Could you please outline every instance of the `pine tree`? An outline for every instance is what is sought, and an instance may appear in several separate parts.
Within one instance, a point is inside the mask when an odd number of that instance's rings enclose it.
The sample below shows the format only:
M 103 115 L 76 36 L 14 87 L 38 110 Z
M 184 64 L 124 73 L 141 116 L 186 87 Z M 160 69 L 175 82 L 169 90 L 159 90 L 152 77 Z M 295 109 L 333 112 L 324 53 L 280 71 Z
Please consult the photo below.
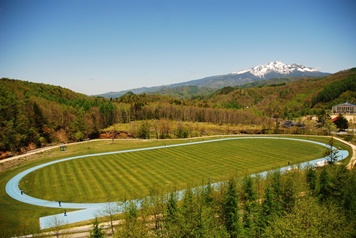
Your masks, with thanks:
M 320 174 L 319 179 L 318 198 L 319 196 L 320 201 L 323 202 L 327 201 L 332 194 L 332 186 L 331 181 L 327 167 L 324 167 Z
M 264 195 L 264 199 L 262 203 L 262 208 L 260 217 L 261 217 L 260 221 L 260 225 L 262 229 L 266 227 L 271 220 L 276 216 L 280 215 L 282 211 L 281 196 L 281 188 L 280 175 L 281 177 L 280 171 L 275 171 L 270 174 L 269 175 L 270 183 L 266 186 Z
M 169 196 L 168 203 L 167 201 L 167 206 L 165 220 L 167 222 L 174 222 L 176 218 L 177 214 L 177 200 L 174 193 L 172 192 Z
M 197 232 L 199 228 L 199 219 L 198 206 L 196 196 L 195 197 L 192 190 L 189 186 L 185 191 L 184 195 L 180 209 L 180 220 L 179 225 L 182 232 L 183 237 L 194 237 Z
M 332 196 L 337 202 L 340 206 L 344 206 L 345 201 L 348 187 L 347 188 L 348 181 L 351 176 L 350 177 L 350 172 L 344 164 L 339 164 L 341 165 L 334 166 L 331 168 L 332 172 L 332 176 L 333 192 Z
M 298 200 L 295 206 L 290 213 L 285 214 L 285 216 L 275 217 L 274 219 L 265 230 L 264 237 L 296 237 L 300 238 L 309 237 L 355 237 L 351 234 L 352 228 L 347 221 L 343 213 L 334 205 L 329 206 L 318 203 L 313 197 L 306 195 Z
M 344 209 L 346 212 L 349 218 L 352 219 L 356 224 L 356 170 L 354 169 L 348 173 L 349 175 L 348 179 L 345 186 L 344 204 Z
M 212 203 L 214 202 L 213 195 L 213 189 L 211 185 L 211 183 L 209 180 L 208 183 L 205 187 L 203 191 L 204 204 L 209 205 L 213 205 Z
M 167 236 L 168 237 L 174 237 L 178 236 L 179 232 L 178 225 L 179 221 L 178 216 L 178 212 L 177 199 L 175 193 L 171 192 L 173 193 L 170 193 L 166 206 L 166 211 L 164 215 L 164 225 Z
M 292 210 L 295 205 L 297 199 L 298 191 L 301 192 L 298 188 L 298 182 L 300 186 L 301 181 L 300 180 L 299 182 L 297 177 L 299 173 L 298 171 L 293 171 L 293 170 L 284 174 L 282 178 L 281 195 L 282 212 L 286 212 L 288 213 Z
M 242 196 L 243 218 L 243 225 L 245 233 L 248 236 L 254 237 L 257 236 L 258 232 L 258 206 L 256 201 L 257 199 L 257 194 L 253 179 L 251 176 L 247 176 L 243 179 L 242 190 Z
M 306 170 L 306 178 L 307 182 L 309 185 L 309 187 L 313 194 L 316 190 L 317 184 L 317 174 L 314 168 L 310 167 Z
M 239 220 L 238 199 L 238 195 L 236 187 L 236 183 L 234 179 L 230 179 L 227 186 L 228 186 L 223 199 L 222 209 L 223 211 L 223 218 L 226 229 L 230 236 L 232 238 L 238 237 L 238 236 L 241 232 L 241 226 Z
M 96 217 L 93 223 L 93 229 L 91 233 L 90 234 L 90 238 L 100 238 L 105 237 L 105 234 L 101 227 L 99 227 L 99 223 L 97 217 Z
M 148 231 L 146 228 L 145 220 L 143 219 L 138 219 L 142 217 L 143 216 L 139 216 L 137 201 L 128 201 L 130 202 L 125 202 L 124 207 L 124 219 L 125 221 L 119 232 L 117 232 L 118 237 L 138 237 L 148 237 Z

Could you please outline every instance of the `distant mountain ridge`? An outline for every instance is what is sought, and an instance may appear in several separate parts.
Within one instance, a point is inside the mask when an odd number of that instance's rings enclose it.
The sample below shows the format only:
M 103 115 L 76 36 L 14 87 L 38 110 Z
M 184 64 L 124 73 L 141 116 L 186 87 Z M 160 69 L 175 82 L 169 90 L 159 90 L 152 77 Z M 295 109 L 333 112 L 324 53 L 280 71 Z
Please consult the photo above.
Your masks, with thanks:
M 130 91 L 136 94 L 155 92 L 159 91 L 165 88 L 173 88 L 185 86 L 193 86 L 209 88 L 213 89 L 217 89 L 222 88 L 228 86 L 232 86 L 232 87 L 249 83 L 257 81 L 262 80 L 277 78 L 288 78 L 311 77 L 320 77 L 329 75 L 330 73 L 321 72 L 314 68 L 308 67 L 298 64 L 286 64 L 279 61 L 275 61 L 262 65 L 256 66 L 252 68 L 230 73 L 223 75 L 211 76 L 203 78 L 180 83 L 151 87 L 146 87 L 138 88 L 116 92 L 110 92 L 99 95 L 108 98 L 112 98 L 119 97 Z

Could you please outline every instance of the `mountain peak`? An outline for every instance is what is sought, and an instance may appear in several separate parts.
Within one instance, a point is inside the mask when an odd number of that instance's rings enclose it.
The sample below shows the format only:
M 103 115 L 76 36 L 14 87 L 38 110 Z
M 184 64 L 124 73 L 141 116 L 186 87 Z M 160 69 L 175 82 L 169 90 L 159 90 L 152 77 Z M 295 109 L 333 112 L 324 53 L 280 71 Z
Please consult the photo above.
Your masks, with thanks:
M 146 92 L 157 92 L 165 88 L 173 88 L 185 86 L 192 86 L 203 87 L 213 89 L 217 89 L 229 86 L 233 86 L 232 87 L 257 81 L 262 80 L 266 80 L 276 78 L 287 78 L 310 77 L 319 77 L 328 75 L 328 73 L 324 73 L 320 72 L 316 69 L 308 67 L 298 64 L 286 64 L 280 61 L 274 61 L 266 64 L 257 66 L 237 72 L 226 74 L 225 75 L 209 76 L 204 78 L 192 80 L 184 82 L 174 84 L 158 86 L 147 88 L 146 87 L 133 89 L 129 90 L 136 94 L 140 94 Z M 128 90 L 125 91 L 102 94 L 98 96 L 108 97 L 106 98 L 122 96 L 123 94 L 128 92 Z
M 236 72 L 231 73 L 234 74 L 240 74 L 251 73 L 251 74 L 260 78 L 264 78 L 268 74 L 278 74 L 287 75 L 297 73 L 305 73 L 318 72 L 318 70 L 317 69 L 294 63 L 295 64 L 286 64 L 280 61 L 273 61 L 275 62 L 270 62 L 266 64 L 253 67 L 254 68 L 246 69 Z

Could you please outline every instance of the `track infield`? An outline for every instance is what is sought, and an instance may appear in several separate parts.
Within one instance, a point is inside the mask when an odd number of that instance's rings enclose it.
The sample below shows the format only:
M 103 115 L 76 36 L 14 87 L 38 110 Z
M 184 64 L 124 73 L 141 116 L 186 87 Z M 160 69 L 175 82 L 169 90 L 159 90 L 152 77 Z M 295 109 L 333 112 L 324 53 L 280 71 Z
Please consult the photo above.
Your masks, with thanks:
M 160 188 L 163 192 L 182 189 L 186 187 L 188 183 L 193 186 L 208 180 L 215 183 L 235 174 L 257 173 L 286 166 L 290 164 L 295 164 L 323 157 L 326 150 L 324 146 L 300 140 L 294 140 L 278 138 L 252 138 L 243 138 L 225 139 L 187 143 L 171 146 L 164 146 L 135 150 L 131 150 L 98 155 L 91 155 L 52 164 L 39 169 L 26 175 L 20 182 L 19 188 L 34 197 L 52 201 L 79 202 L 104 202 L 109 199 L 121 200 L 141 198 L 148 196 L 152 188 Z

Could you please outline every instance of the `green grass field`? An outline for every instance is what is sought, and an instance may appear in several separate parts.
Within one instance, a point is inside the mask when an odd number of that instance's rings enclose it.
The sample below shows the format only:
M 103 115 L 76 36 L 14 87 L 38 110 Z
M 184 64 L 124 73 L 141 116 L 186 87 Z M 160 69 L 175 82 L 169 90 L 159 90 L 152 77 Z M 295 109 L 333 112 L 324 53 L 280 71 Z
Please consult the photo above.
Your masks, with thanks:
M 106 201 L 108 195 L 114 200 L 121 200 L 121 198 L 142 197 L 148 194 L 151 187 L 160 188 L 162 192 L 183 188 L 189 183 L 201 184 L 203 179 L 209 179 L 213 181 L 223 180 L 234 174 L 244 174 L 262 171 L 286 165 L 288 161 L 295 163 L 319 157 L 325 152 L 325 148 L 311 143 L 277 140 L 247 140 L 230 141 L 164 149 L 81 159 L 56 164 L 31 173 L 20 182 L 20 187 L 30 195 L 44 199 L 82 202 L 99 201 Z M 57 148 L 38 154 L 30 156 L 31 160 L 23 162 L 12 168 L 0 173 L 0 237 L 6 237 L 39 232 L 38 217 L 54 214 L 61 213 L 61 209 L 39 207 L 19 202 L 9 197 L 5 191 L 6 183 L 15 175 L 31 167 L 47 162 L 73 156 L 110 151 L 123 150 L 189 142 L 202 140 L 202 138 L 182 140 L 116 140 L 114 144 L 109 140 L 92 141 L 68 146 L 68 151 L 62 152 Z M 329 139 L 324 137 L 298 137 L 304 139 L 308 139 L 327 143 Z M 347 145 L 336 141 L 335 146 L 345 149 L 351 149 Z
M 223 141 L 177 147 L 102 156 L 92 157 L 63 162 L 45 167 L 28 175 L 21 181 L 20 186 L 27 194 L 43 199 L 70 202 L 106 202 L 108 197 L 116 201 L 144 197 L 148 195 L 151 188 L 158 187 L 163 191 L 167 191 L 184 188 L 188 182 L 192 185 L 201 184 L 203 180 L 220 181 L 233 174 L 255 173 L 280 167 L 287 166 L 288 162 L 293 164 L 322 157 L 326 149 L 319 145 L 299 141 L 260 139 L 250 139 Z

